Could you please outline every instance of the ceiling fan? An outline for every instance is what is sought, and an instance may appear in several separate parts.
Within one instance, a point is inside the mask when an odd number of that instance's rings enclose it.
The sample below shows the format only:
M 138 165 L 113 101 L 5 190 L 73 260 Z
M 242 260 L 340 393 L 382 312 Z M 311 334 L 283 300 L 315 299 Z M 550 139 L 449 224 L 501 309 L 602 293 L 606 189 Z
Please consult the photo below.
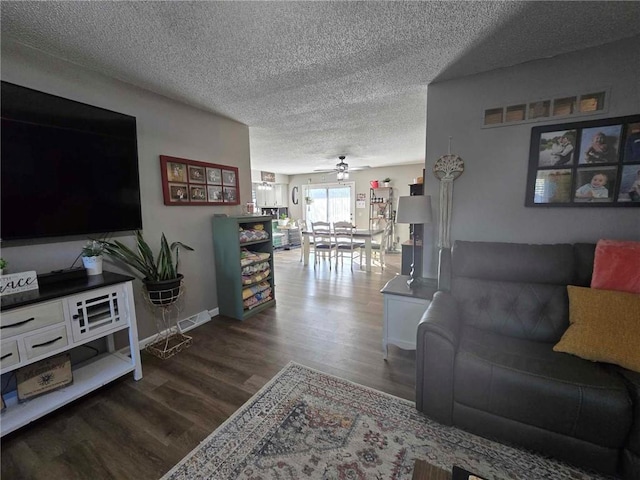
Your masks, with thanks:
M 313 172 L 336 172 L 337 180 L 348 180 L 350 171 L 364 170 L 371 168 L 368 166 L 354 167 L 350 168 L 348 163 L 345 162 L 346 157 L 345 155 L 341 155 L 338 157 L 339 161 L 335 166 L 335 168 L 331 169 L 317 169 Z

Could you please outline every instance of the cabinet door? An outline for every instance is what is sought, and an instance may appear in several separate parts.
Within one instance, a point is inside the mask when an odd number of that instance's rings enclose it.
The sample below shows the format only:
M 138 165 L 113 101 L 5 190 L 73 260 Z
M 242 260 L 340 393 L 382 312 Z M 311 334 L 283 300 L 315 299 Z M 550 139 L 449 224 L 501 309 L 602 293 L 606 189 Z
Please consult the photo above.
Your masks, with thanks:
M 79 341 L 122 328 L 128 325 L 125 309 L 124 290 L 120 284 L 112 287 L 91 291 L 71 297 L 67 301 L 70 315 L 74 341 Z
M 288 207 L 288 185 L 284 184 L 275 184 L 275 197 L 276 203 L 278 207 Z
M 266 206 L 266 203 L 265 190 L 261 189 L 261 185 L 256 184 L 255 186 L 254 186 L 256 199 L 256 203 L 258 207 L 262 207 Z
M 271 189 L 265 190 L 265 194 L 266 206 L 271 207 L 277 206 L 276 205 L 276 190 L 274 186 L 273 185 Z

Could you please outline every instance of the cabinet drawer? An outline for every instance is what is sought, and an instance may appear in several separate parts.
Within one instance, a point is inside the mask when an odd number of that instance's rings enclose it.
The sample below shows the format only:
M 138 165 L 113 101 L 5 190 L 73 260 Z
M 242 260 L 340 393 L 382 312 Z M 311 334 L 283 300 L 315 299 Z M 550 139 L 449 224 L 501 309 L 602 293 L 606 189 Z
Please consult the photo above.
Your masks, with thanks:
M 56 324 L 64 321 L 62 301 L 55 301 L 38 305 L 12 310 L 2 314 L 0 318 L 0 328 L 1 336 L 4 338 L 31 331 L 47 326 Z
M 12 366 L 16 364 L 20 361 L 17 341 L 13 340 L 13 341 L 2 342 L 0 345 L 0 369 L 3 369 Z
M 32 359 L 43 355 L 49 352 L 57 350 L 64 347 L 68 344 L 67 330 L 64 324 L 61 326 L 42 332 L 27 336 L 24 338 L 26 354 L 28 359 Z

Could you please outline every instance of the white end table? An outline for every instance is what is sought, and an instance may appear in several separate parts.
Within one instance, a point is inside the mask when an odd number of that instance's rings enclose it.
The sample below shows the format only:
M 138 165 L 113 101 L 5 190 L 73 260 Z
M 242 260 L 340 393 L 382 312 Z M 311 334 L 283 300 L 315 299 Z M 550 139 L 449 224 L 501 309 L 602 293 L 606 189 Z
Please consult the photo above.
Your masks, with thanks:
M 437 288 L 437 279 L 422 278 L 420 284 L 410 289 L 407 285 L 408 275 L 398 275 L 388 282 L 381 291 L 384 299 L 384 317 L 382 345 L 383 349 L 383 359 L 387 359 L 389 343 L 404 349 L 411 350 L 416 350 L 417 327 L 424 312 L 428 307 Z

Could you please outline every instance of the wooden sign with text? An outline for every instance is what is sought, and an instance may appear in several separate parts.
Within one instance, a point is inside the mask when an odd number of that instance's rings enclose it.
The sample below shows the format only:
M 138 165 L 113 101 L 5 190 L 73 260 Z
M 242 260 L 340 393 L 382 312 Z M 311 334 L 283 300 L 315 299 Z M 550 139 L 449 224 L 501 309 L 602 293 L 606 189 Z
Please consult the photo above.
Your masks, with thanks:
M 30 290 L 35 290 L 39 288 L 36 271 L 29 271 L 6 275 L 3 275 L 0 279 L 1 280 L 0 293 L 2 296 Z

